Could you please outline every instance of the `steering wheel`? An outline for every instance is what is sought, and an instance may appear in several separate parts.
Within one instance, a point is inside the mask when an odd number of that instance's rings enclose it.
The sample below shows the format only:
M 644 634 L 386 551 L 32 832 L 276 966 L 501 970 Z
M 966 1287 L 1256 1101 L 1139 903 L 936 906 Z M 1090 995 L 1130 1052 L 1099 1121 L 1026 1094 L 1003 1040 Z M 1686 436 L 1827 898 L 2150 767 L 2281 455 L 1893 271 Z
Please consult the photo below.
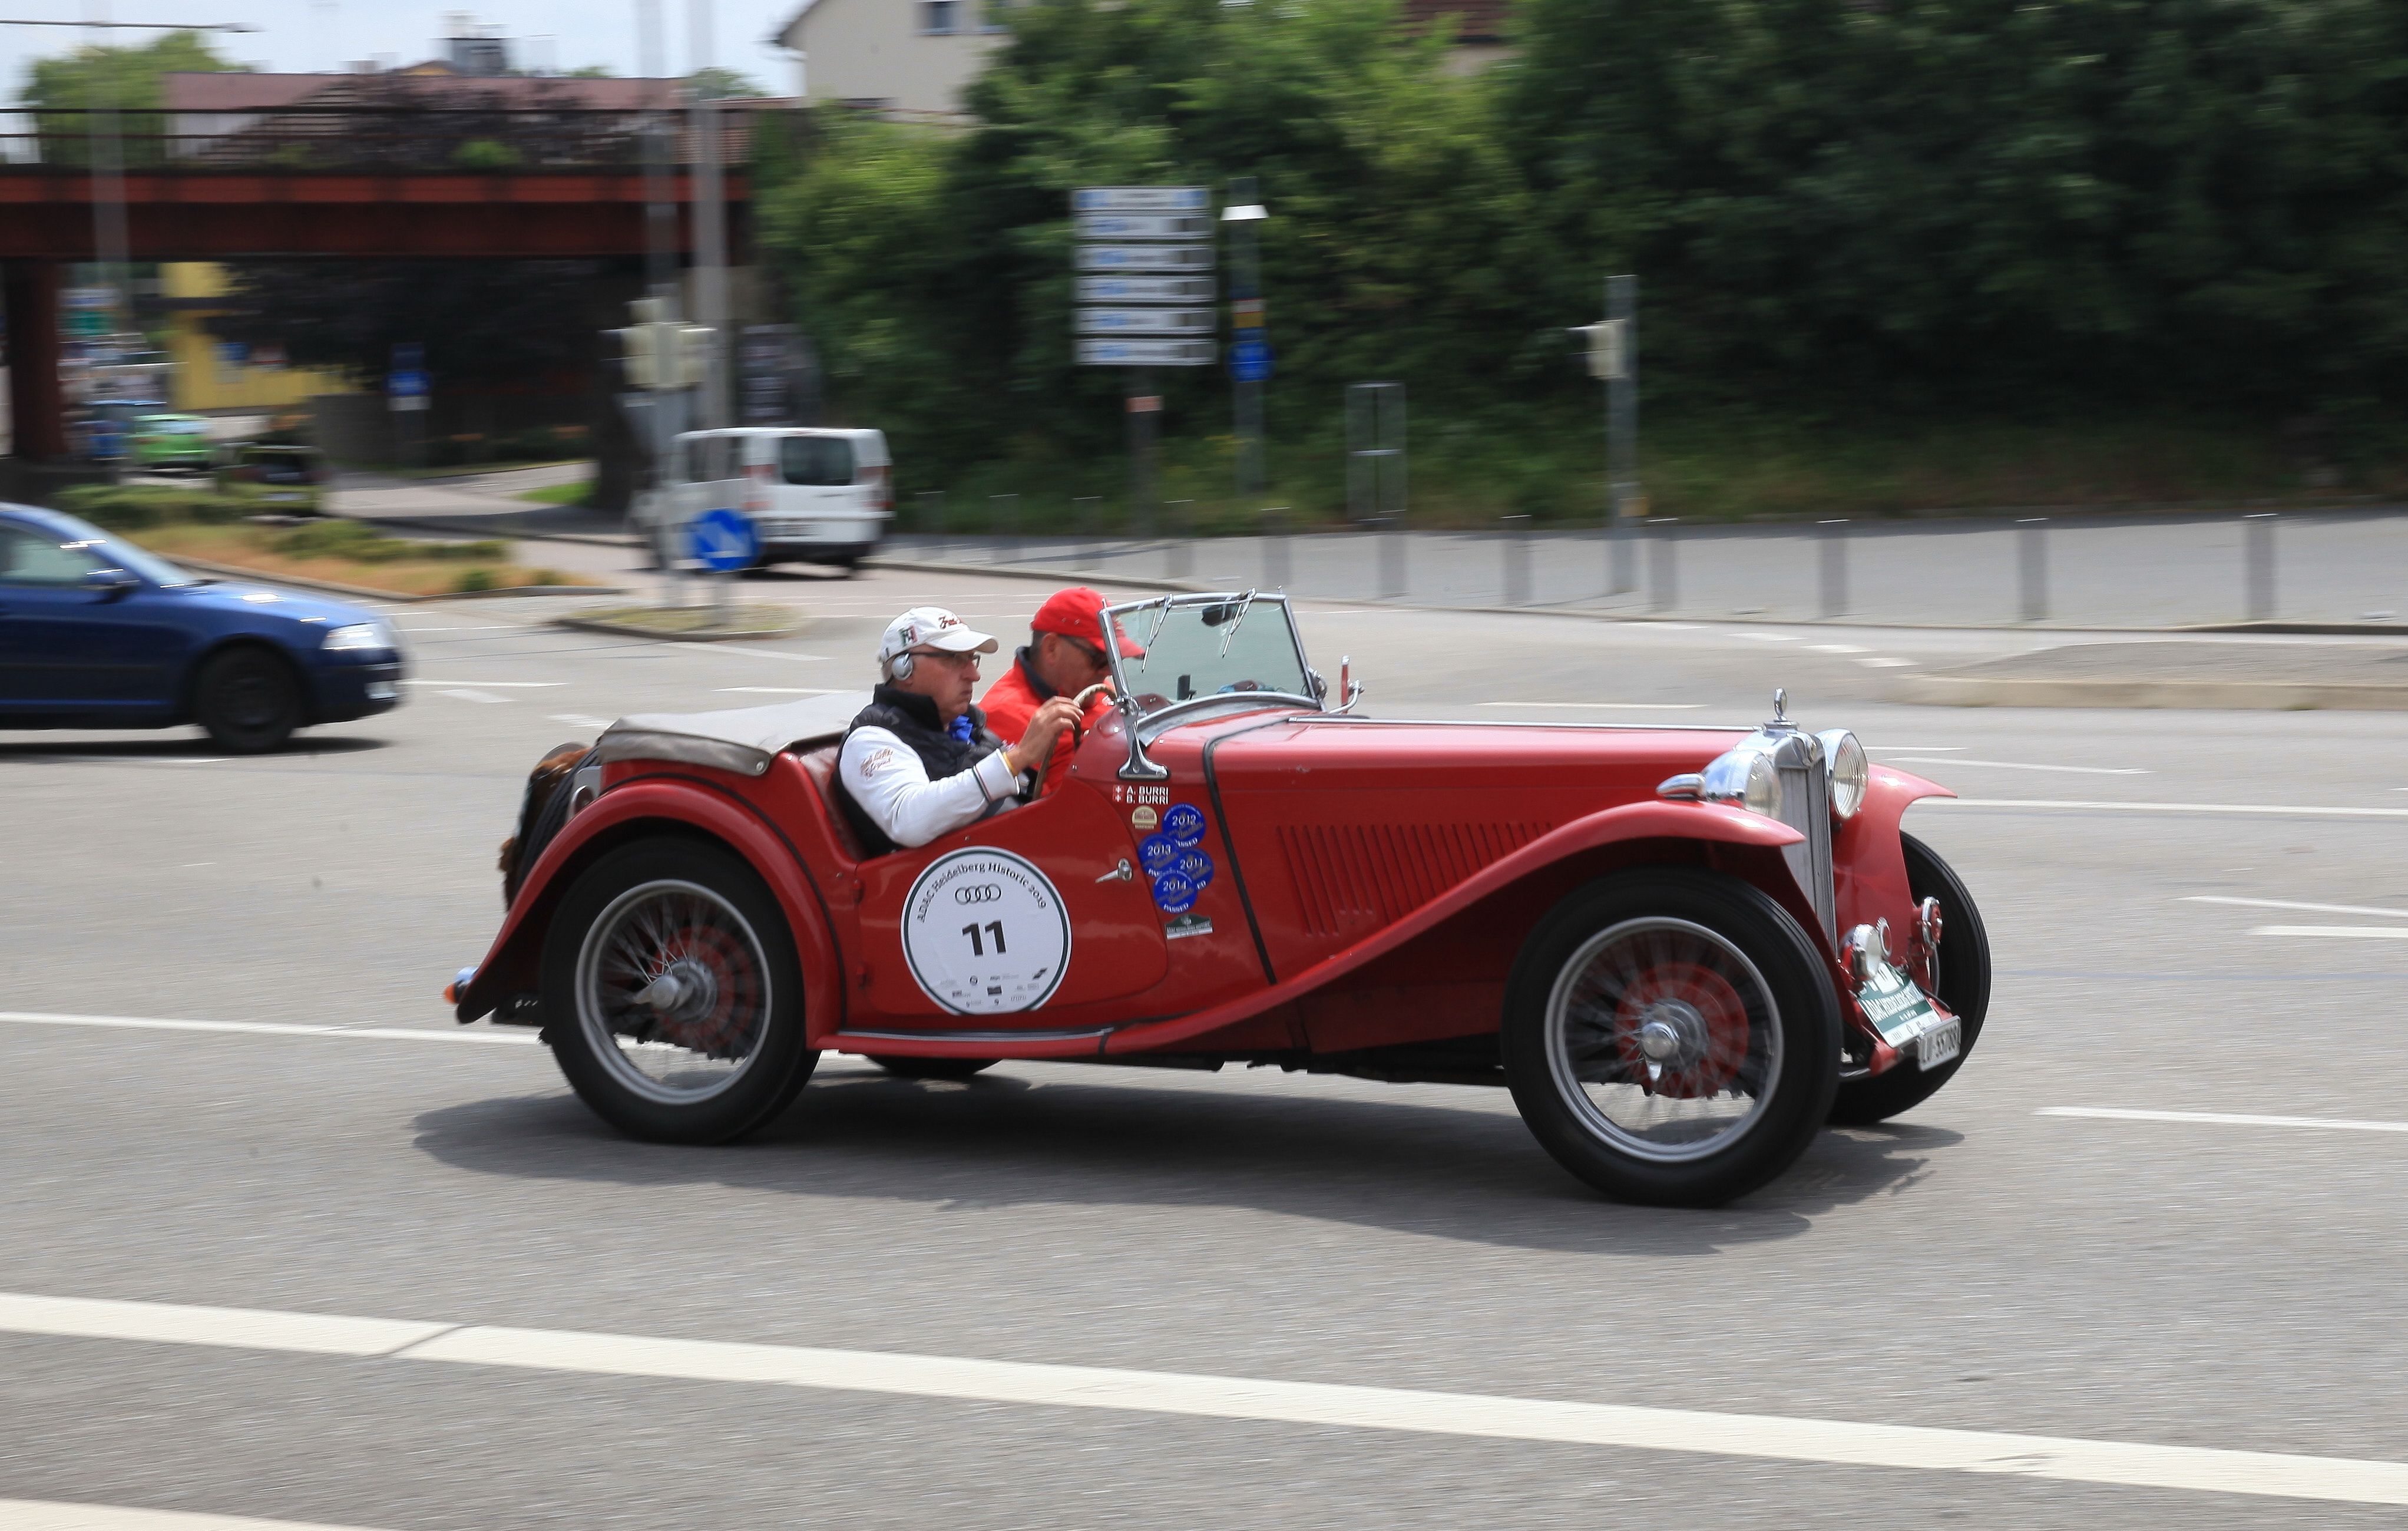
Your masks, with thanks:
M 1098 694 L 1111 692 L 1111 684 L 1108 680 L 1095 683 L 1082 690 L 1072 700 L 1082 720 L 1089 705 Z M 1052 761 L 1050 751 L 1045 766 L 1037 769 L 1035 779 L 1025 794 L 1024 801 L 1034 802 L 1043 795 Z M 1083 741 L 1083 727 L 1081 722 L 1074 720 L 1069 730 L 1074 751 Z M 1053 747 L 1057 751 L 1061 742 L 1058 735 Z

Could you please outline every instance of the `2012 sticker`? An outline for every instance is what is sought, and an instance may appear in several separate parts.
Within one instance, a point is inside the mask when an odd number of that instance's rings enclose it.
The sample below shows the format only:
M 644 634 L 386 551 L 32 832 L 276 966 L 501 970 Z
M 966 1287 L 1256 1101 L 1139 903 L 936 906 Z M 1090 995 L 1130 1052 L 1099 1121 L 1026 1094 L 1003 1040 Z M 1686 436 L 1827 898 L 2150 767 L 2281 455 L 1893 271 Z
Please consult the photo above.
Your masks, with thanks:
M 1182 850 L 1194 848 L 1205 834 L 1207 823 L 1204 813 L 1194 805 L 1182 803 L 1170 806 L 1164 814 L 1162 823 L 1163 832 L 1173 839 Z

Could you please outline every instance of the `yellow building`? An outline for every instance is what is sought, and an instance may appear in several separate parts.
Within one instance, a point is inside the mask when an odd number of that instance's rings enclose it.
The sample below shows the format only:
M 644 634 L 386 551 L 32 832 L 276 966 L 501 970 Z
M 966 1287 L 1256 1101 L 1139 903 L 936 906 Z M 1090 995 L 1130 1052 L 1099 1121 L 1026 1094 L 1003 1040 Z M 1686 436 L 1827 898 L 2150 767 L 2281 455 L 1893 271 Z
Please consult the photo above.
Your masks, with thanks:
M 199 413 L 240 409 L 278 410 L 301 408 L 313 394 L 360 393 L 360 387 L 338 373 L 286 365 L 280 354 L 254 352 L 252 349 L 217 339 L 206 328 L 213 299 L 222 298 L 228 285 L 223 266 L 210 263 L 172 263 L 160 266 L 161 293 L 168 312 L 167 350 L 174 364 L 171 403 L 178 411 Z

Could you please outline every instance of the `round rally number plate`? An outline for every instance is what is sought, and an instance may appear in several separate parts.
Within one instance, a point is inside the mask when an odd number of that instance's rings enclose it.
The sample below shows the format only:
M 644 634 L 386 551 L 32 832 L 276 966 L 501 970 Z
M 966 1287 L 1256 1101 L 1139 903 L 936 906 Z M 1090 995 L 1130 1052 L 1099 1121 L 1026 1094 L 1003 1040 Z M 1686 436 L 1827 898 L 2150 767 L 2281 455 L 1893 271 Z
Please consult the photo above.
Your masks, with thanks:
M 939 857 L 924 870 L 911 886 L 904 912 L 901 939 L 913 978 L 933 1001 L 953 1013 L 990 1014 L 1028 1010 L 1041 1007 L 1058 987 L 1070 956 L 1070 925 L 1058 890 L 1034 864 L 1008 851 L 967 848 Z

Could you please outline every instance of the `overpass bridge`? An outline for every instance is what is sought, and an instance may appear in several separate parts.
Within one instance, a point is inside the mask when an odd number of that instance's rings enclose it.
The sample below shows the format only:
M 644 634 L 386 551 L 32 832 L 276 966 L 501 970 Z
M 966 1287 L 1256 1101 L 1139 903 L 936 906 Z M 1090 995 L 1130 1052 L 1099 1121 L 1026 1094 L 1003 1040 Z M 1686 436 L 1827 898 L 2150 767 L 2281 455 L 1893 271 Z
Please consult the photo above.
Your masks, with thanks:
M 654 236 L 648 224 L 656 197 L 666 213 L 666 240 L 683 262 L 693 251 L 699 142 L 681 120 L 639 109 L 318 107 L 275 111 L 122 113 L 114 145 L 96 140 L 93 114 L 78 111 L 19 112 L 0 135 L 0 291 L 5 296 L 17 456 L 38 461 L 64 456 L 67 447 L 59 377 L 59 299 L 65 265 L 97 259 L 96 230 L 104 203 L 122 198 L 127 260 L 141 262 L 268 257 L 402 259 L 642 258 Z M 732 107 L 718 113 L 731 260 L 749 246 L 752 138 L 776 120 L 769 111 Z

